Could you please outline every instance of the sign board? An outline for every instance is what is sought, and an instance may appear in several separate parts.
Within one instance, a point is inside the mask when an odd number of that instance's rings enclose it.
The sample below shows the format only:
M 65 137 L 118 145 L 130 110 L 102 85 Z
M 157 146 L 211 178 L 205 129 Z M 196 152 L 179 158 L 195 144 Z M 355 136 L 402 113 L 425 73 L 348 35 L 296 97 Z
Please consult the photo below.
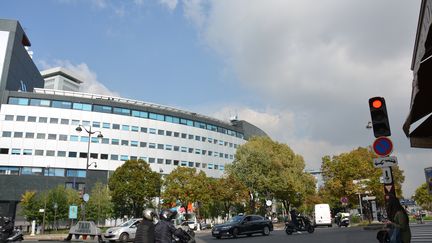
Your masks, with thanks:
M 376 158 L 374 159 L 373 164 L 375 168 L 380 168 L 393 166 L 398 164 L 397 157 L 395 156 L 385 156 L 387 157 L 382 157 Z
M 340 200 L 340 202 L 345 204 L 348 203 L 348 198 L 346 197 L 342 197 Z
M 389 184 L 393 183 L 393 180 L 391 171 L 390 167 L 385 167 L 383 168 L 382 169 L 383 174 L 382 176 L 383 180 L 383 184 Z
M 424 169 L 425 173 L 426 181 L 428 187 L 429 193 L 430 194 L 432 195 L 432 167 L 429 167 Z
M 266 200 L 266 204 L 269 208 L 272 204 L 272 201 L 270 200 Z
M 89 194 L 85 193 L 83 196 L 83 200 L 86 202 L 88 202 L 89 198 Z
M 375 200 L 377 198 L 374 196 L 368 196 L 361 198 L 365 201 Z
M 376 154 L 380 156 L 385 156 L 390 155 L 393 149 L 393 144 L 391 140 L 387 137 L 379 137 L 374 141 L 373 145 L 373 149 Z
M 40 214 L 41 213 L 45 212 L 45 209 L 39 209 Z
M 77 219 L 78 211 L 78 206 L 71 205 L 69 208 L 69 219 Z

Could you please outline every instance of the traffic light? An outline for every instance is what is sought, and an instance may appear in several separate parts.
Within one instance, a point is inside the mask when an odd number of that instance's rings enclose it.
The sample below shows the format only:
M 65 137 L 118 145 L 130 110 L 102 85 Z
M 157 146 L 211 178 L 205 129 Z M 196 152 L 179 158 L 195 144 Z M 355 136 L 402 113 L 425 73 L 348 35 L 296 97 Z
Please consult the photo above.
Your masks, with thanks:
M 390 136 L 391 134 L 387 111 L 386 108 L 385 99 L 382 97 L 374 97 L 369 99 L 369 106 L 371 115 L 373 131 L 376 138 L 383 136 Z

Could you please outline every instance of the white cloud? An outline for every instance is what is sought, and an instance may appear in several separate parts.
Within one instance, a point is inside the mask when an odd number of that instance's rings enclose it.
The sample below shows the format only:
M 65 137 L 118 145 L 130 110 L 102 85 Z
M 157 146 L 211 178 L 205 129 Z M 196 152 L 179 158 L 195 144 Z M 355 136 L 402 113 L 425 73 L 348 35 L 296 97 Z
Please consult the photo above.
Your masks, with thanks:
M 159 0 L 159 2 L 160 4 L 165 6 L 166 7 L 171 11 L 174 11 L 177 6 L 178 2 L 178 0 Z
M 41 68 L 46 69 L 60 66 L 69 70 L 76 74 L 83 82 L 80 87 L 81 92 L 97 94 L 113 96 L 120 96 L 119 94 L 110 90 L 99 81 L 98 81 L 96 73 L 90 69 L 86 63 L 81 63 L 76 65 L 67 60 L 57 60 L 52 63 L 48 63 L 45 61 L 40 61 Z
M 251 122 L 267 131 L 272 137 L 289 145 L 314 167 L 319 166 L 322 155 L 332 155 L 349 151 L 359 146 L 366 146 L 373 141 L 372 132 L 364 128 L 370 118 L 367 102 L 368 98 L 375 96 L 382 96 L 386 98 L 390 117 L 394 142 L 398 148 L 397 152 L 409 160 L 414 160 L 418 150 L 411 150 L 407 144 L 401 129 L 403 121 L 408 112 L 411 89 L 412 74 L 410 70 L 411 58 L 418 16 L 418 5 L 402 1 L 379 1 L 367 0 L 359 2 L 349 2 L 341 0 L 307 1 L 254 0 L 187 1 L 190 5 L 184 7 L 185 17 L 196 24 L 200 39 L 224 60 L 227 67 L 231 68 L 247 91 L 255 92 L 265 100 L 265 110 L 258 108 L 244 108 L 242 111 Z M 411 176 L 419 171 L 423 165 L 414 164 L 405 168 L 407 177 L 405 187 L 409 194 L 413 189 L 413 185 L 419 183 L 419 176 Z M 289 117 L 288 130 L 282 122 L 284 117 Z M 260 112 L 246 112 L 260 109 Z

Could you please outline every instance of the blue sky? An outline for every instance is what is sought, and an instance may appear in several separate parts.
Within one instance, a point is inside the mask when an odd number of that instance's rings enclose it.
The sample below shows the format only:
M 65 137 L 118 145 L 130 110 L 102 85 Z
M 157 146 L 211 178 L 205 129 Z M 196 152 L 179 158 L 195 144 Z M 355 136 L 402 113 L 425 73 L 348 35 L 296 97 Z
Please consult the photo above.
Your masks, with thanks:
M 133 0 L 53 0 L 35 1 L 16 0 L 0 2 L 0 18 L 18 19 L 31 40 L 34 61 L 40 69 L 61 65 L 81 75 L 86 83 L 82 91 L 115 95 L 174 107 L 205 114 L 226 120 L 235 115 L 264 129 L 273 139 L 287 144 L 297 153 L 304 157 L 308 168 L 319 168 L 322 155 L 334 155 L 372 144 L 374 138 L 371 130 L 364 129 L 370 118 L 367 101 L 371 96 L 382 96 L 386 98 L 395 146 L 394 153 L 406 175 L 405 196 L 411 196 L 417 186 L 424 182 L 423 168 L 431 166 L 429 150 L 412 149 L 402 131 L 402 125 L 408 113 L 410 101 L 412 74 L 410 68 L 419 11 L 421 1 L 387 0 L 378 1 L 370 0 L 359 1 L 331 0 L 314 1 L 304 0 Z

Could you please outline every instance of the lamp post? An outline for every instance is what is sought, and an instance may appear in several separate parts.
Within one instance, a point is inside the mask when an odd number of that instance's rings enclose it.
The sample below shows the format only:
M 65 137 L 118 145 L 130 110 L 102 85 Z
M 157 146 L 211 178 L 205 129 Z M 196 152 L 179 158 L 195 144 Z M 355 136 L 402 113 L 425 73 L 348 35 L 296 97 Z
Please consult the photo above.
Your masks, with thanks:
M 83 191 L 83 197 L 86 192 L 87 188 L 88 176 L 88 169 L 93 163 L 96 168 L 97 166 L 96 162 L 89 163 L 90 157 L 90 147 L 91 139 L 92 135 L 98 133 L 97 137 L 98 139 L 102 139 L 103 137 L 102 133 L 99 131 L 92 131 L 92 127 L 90 125 L 88 130 L 84 125 L 78 125 L 78 127 L 76 129 L 77 132 L 81 132 L 84 130 L 88 135 L 88 140 L 87 151 L 86 162 L 85 181 Z M 83 220 L 85 220 L 85 205 L 84 203 L 83 210 Z

